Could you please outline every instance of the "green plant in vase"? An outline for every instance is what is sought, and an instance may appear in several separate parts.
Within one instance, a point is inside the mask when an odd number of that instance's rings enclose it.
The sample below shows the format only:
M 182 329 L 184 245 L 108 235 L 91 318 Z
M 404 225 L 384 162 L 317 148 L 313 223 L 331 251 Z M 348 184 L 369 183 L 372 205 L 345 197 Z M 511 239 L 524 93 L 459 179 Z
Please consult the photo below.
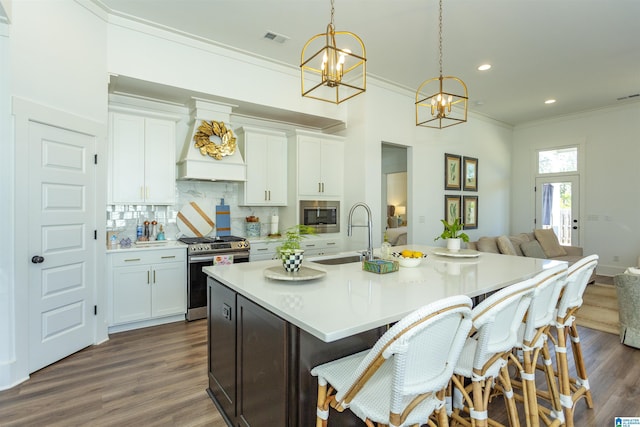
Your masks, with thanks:
M 298 271 L 302 262 L 304 251 L 300 248 L 300 244 L 303 238 L 306 238 L 308 235 L 315 234 L 315 229 L 312 227 L 300 224 L 298 224 L 285 230 L 285 236 L 281 239 L 282 244 L 275 249 L 283 263 L 285 270 L 292 272 Z
M 442 233 L 433 240 L 436 241 L 439 239 L 443 239 L 447 240 L 447 248 L 451 251 L 458 251 L 460 248 L 460 241 L 469 242 L 469 236 L 462 231 L 464 226 L 464 224 L 460 222 L 460 218 L 456 218 L 453 223 L 450 223 L 444 219 L 440 220 L 444 228 Z

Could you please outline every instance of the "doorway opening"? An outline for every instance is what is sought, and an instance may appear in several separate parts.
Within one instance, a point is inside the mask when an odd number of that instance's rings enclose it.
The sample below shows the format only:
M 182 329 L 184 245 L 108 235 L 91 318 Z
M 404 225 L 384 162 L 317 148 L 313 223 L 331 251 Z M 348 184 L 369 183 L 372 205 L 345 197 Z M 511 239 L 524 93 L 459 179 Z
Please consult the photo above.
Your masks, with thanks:
M 382 228 L 381 233 L 386 234 L 388 239 L 392 245 L 401 245 L 407 243 L 407 228 L 409 219 L 410 205 L 408 186 L 408 179 L 407 158 L 408 152 L 407 147 L 383 142 L 381 148 L 381 171 L 382 181 L 381 186 Z

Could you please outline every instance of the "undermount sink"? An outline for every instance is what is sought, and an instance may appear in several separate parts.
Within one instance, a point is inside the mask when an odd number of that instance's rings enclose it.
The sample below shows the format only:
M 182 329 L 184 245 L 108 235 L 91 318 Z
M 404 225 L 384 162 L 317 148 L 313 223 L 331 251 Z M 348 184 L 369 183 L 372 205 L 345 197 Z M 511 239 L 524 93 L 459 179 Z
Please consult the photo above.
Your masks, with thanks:
M 364 258 L 359 255 L 349 255 L 345 256 L 342 256 L 331 258 L 322 259 L 311 261 L 319 264 L 330 265 L 338 265 L 350 263 L 361 262 Z

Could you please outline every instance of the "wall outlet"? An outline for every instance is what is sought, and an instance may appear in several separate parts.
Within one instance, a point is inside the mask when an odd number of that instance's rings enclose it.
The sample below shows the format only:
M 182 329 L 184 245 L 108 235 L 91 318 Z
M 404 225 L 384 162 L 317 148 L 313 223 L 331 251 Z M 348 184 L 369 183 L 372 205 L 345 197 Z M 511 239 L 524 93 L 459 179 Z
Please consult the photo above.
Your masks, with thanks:
M 615 262 L 619 262 L 619 256 L 615 255 L 617 256 L 613 256 L 613 261 Z
M 418 222 L 421 223 L 425 223 L 425 216 L 422 215 L 418 217 Z
M 224 304 L 222 310 L 223 319 L 224 318 L 228 320 L 231 321 L 232 311 L 230 306 L 226 304 Z

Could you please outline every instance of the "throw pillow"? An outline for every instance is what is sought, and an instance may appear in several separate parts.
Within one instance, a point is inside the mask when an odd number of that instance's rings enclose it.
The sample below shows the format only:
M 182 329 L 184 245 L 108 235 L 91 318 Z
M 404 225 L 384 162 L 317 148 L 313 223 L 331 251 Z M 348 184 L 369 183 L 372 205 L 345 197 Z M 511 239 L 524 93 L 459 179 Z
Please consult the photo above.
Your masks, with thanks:
M 499 236 L 497 239 L 497 245 L 499 249 L 501 254 L 510 255 L 517 255 L 516 251 L 509 237 L 505 236 Z
M 560 245 L 556 235 L 553 229 L 535 229 L 534 232 L 536 239 L 539 243 L 547 257 L 550 258 L 567 255 L 565 249 Z
M 478 241 L 476 245 L 478 251 L 483 252 L 494 253 L 498 254 L 500 253 L 497 245 L 495 237 L 481 237 Z
M 521 249 L 525 257 L 529 257 L 545 259 L 547 258 L 540 244 L 537 240 L 532 240 L 534 241 L 529 241 L 521 244 Z
M 517 255 L 522 256 L 524 255 L 520 247 L 522 243 L 524 243 L 531 240 L 526 233 L 522 233 L 517 235 L 512 236 L 508 236 L 515 250 L 516 254 Z

